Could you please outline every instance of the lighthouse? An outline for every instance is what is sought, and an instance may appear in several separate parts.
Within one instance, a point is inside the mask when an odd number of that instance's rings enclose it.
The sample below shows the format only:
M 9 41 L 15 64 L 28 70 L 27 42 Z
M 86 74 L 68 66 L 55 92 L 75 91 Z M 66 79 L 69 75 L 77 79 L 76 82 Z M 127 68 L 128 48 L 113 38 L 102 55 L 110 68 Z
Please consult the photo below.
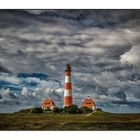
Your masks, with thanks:
M 67 106 L 71 106 L 73 103 L 72 95 L 72 91 L 71 76 L 71 68 L 70 64 L 68 64 L 66 65 L 65 76 L 64 91 L 64 107 Z

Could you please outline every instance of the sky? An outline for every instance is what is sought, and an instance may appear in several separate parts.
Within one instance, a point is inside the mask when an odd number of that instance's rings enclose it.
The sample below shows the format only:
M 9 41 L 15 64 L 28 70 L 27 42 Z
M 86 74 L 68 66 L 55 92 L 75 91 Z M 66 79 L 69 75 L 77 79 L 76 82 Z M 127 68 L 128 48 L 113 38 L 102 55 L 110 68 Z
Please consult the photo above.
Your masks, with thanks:
M 140 43 L 140 10 L 55 10 L 0 10 L 0 112 L 12 112 L 22 108 L 26 108 L 34 106 L 40 106 L 42 100 L 48 97 L 52 97 L 57 106 L 62 107 L 63 103 L 63 91 L 65 65 L 70 62 L 72 69 L 73 99 L 75 104 L 81 106 L 83 99 L 87 96 L 91 96 L 95 102 L 96 106 L 106 111 L 127 113 L 140 112 Z

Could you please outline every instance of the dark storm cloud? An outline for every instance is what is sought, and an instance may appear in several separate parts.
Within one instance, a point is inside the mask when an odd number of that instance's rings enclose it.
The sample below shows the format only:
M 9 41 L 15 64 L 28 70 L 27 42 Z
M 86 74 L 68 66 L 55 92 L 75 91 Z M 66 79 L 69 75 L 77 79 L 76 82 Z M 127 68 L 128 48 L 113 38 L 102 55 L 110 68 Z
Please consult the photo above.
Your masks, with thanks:
M 140 98 L 138 93 L 140 84 L 140 61 L 139 57 L 140 53 L 140 10 L 24 10 L 0 10 L 0 61 L 1 63 L 0 68 L 2 72 L 6 72 L 10 71 L 14 73 L 25 72 L 40 72 L 47 73 L 52 79 L 64 82 L 64 76 L 63 76 L 66 63 L 71 63 L 73 72 L 73 90 L 76 103 L 80 104 L 82 99 L 89 95 L 94 98 L 95 98 L 96 102 L 103 106 L 107 102 L 109 103 L 105 105 L 111 104 L 115 106 L 122 104 L 130 106 L 132 102 L 136 102 L 135 106 L 139 107 Z M 39 80 L 41 93 L 45 92 L 44 86 L 45 84 L 54 91 L 54 87 L 50 87 L 51 85 L 38 79 L 31 79 L 34 80 Z M 35 86 L 31 93 L 25 85 L 18 91 L 20 93 L 25 92 L 33 96 L 32 92 L 36 93 Z M 21 80 L 15 76 L 15 78 L 6 78 L 6 79 L 17 83 Z M 33 99 L 34 103 L 44 97 L 44 95 Z M 63 83 L 59 88 L 63 89 Z M 0 77 L 4 80 L 4 75 Z M 13 103 L 16 100 L 11 99 Z M 48 90 L 48 94 L 52 92 Z M 55 97 L 60 95 L 55 94 Z M 9 91 L 14 93 L 16 91 Z M 29 101 L 28 99 L 25 104 Z
M 6 68 L 1 65 L 1 62 L 0 64 L 0 72 L 9 72 L 7 73 L 11 72 Z

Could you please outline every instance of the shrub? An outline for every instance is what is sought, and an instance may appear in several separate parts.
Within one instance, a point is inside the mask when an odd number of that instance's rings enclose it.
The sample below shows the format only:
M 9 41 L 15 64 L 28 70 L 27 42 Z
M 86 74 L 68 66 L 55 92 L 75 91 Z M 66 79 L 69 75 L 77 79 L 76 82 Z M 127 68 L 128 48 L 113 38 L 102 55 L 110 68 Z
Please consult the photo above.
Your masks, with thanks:
M 32 109 L 22 109 L 18 111 L 21 113 L 30 113 Z
M 54 113 L 61 113 L 62 111 L 62 109 L 57 107 L 54 107 L 53 110 Z
M 39 114 L 43 113 L 43 109 L 40 107 L 35 107 L 32 109 L 32 113 L 36 113 Z
M 65 113 L 76 114 L 74 113 L 79 113 L 79 109 L 77 105 L 70 105 L 72 106 L 67 106 L 63 108 L 63 112 Z
M 80 107 L 80 112 L 83 113 L 89 113 L 93 112 L 92 109 L 93 108 L 84 107 Z
M 54 112 L 51 110 L 44 110 L 43 113 L 48 114 L 52 114 Z
M 100 108 L 96 108 L 97 111 L 102 111 L 102 109 Z

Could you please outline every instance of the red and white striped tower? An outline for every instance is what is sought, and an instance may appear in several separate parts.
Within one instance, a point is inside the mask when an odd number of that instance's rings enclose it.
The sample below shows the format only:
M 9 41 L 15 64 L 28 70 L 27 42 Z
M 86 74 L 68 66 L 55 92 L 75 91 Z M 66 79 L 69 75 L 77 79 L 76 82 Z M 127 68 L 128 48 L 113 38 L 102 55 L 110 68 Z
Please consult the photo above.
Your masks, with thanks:
M 64 107 L 67 106 L 69 106 L 73 104 L 72 94 L 72 90 L 71 77 L 71 68 L 70 64 L 68 64 L 66 65 L 65 76 L 64 91 Z

